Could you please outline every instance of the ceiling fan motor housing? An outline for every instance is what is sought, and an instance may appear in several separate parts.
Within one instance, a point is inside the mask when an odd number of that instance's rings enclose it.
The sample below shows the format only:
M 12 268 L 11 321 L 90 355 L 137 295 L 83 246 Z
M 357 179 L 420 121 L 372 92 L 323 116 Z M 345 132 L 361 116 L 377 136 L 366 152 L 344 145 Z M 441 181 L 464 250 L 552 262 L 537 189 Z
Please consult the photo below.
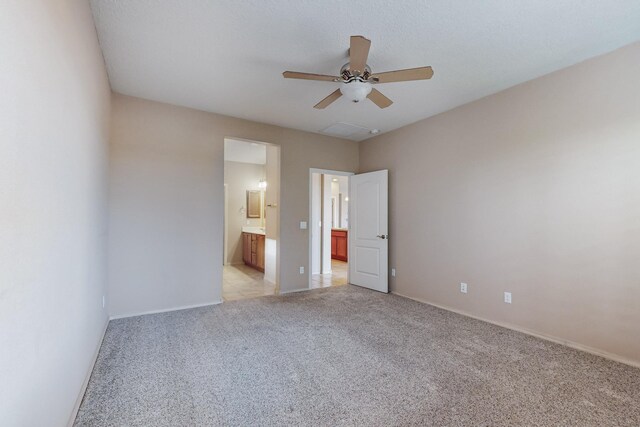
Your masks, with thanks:
M 365 80 L 368 80 L 371 75 L 371 68 L 366 63 L 363 70 L 351 70 L 351 63 L 347 63 L 342 66 L 340 70 L 340 74 L 345 81 L 349 80 L 356 77 L 361 77 Z
M 371 74 L 371 69 L 367 64 L 362 72 L 352 73 L 350 66 L 350 62 L 341 67 L 341 76 L 343 80 L 340 87 L 340 92 L 352 102 L 357 103 L 366 99 L 372 89 L 372 85 L 368 80 Z

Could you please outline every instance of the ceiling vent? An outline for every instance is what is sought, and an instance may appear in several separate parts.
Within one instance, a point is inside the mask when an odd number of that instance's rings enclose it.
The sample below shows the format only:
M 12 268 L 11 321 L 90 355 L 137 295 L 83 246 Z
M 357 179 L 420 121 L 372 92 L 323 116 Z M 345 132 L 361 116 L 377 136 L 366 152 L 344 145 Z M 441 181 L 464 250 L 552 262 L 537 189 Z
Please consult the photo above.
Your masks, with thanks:
M 369 135 L 370 129 L 359 126 L 352 124 L 343 122 L 339 122 L 329 126 L 321 131 L 322 133 L 342 138 L 359 138 Z

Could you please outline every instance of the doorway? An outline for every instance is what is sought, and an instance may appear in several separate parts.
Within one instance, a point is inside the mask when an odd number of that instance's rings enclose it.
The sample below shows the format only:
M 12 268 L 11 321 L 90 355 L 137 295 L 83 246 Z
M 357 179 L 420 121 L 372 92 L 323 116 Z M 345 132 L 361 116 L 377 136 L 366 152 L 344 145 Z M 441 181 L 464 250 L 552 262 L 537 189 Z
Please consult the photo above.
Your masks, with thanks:
M 310 208 L 309 287 L 311 289 L 345 285 L 349 283 L 349 176 L 354 174 L 350 172 L 316 169 L 310 169 Z
M 278 294 L 279 211 L 280 163 L 280 147 L 272 144 L 235 138 L 225 138 L 224 145 L 224 235 L 222 292 L 223 302 Z

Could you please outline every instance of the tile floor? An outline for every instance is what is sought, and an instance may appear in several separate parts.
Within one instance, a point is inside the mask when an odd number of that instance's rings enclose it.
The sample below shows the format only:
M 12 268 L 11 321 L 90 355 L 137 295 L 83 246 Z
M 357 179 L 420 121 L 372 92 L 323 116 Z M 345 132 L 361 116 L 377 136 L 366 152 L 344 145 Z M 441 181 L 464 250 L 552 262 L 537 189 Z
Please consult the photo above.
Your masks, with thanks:
M 334 286 L 346 285 L 348 282 L 347 278 L 348 270 L 348 263 L 338 260 L 332 259 L 332 273 L 322 274 L 316 274 L 312 275 L 311 288 L 320 288 Z
M 245 265 L 242 264 L 238 265 L 228 265 L 223 267 L 223 301 L 229 301 L 260 297 L 275 294 L 275 285 L 264 280 L 264 274 L 259 271 Z M 348 263 L 336 260 L 332 260 L 332 273 L 312 275 L 312 289 L 334 286 L 347 285 Z
M 275 294 L 275 285 L 264 280 L 264 273 L 242 264 L 238 265 L 228 265 L 223 267 L 223 301 L 230 301 L 258 297 Z

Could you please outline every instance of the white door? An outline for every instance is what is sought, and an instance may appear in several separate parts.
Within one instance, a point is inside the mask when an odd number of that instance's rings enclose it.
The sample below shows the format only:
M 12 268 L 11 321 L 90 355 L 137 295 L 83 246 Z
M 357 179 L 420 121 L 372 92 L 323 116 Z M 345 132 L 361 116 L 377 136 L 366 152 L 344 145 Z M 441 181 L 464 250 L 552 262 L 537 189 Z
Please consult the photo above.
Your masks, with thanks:
M 350 207 L 349 256 L 349 275 L 350 283 L 356 285 L 387 293 L 388 287 L 388 170 L 382 170 L 373 172 L 350 176 L 349 203 Z

